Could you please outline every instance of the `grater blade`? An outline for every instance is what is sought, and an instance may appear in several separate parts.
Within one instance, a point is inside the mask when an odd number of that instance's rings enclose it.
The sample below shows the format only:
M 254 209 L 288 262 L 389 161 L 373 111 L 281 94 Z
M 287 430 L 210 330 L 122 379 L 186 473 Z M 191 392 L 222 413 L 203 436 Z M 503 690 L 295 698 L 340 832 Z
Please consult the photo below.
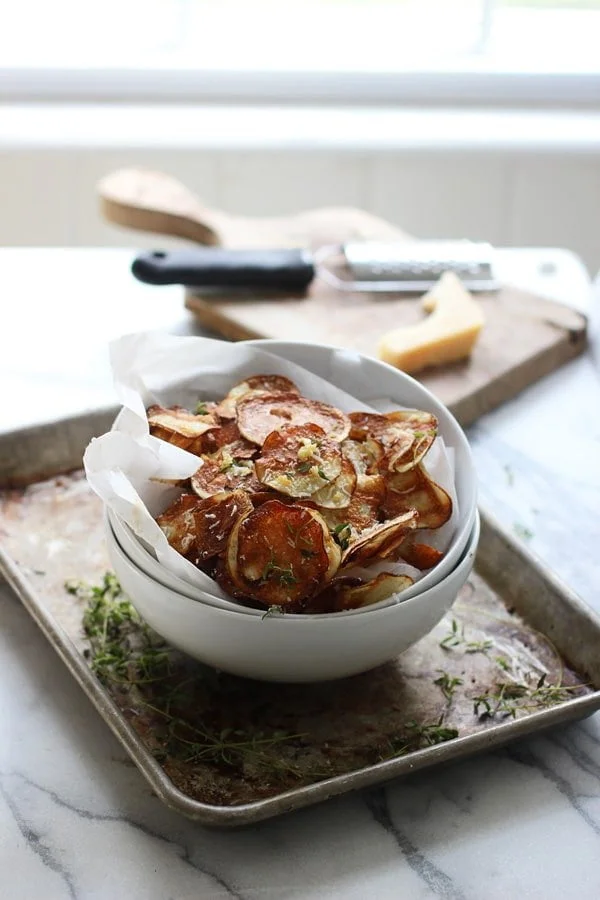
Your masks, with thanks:
M 319 255 L 319 275 L 339 289 L 349 291 L 388 292 L 402 292 L 411 293 L 425 291 L 434 286 L 445 271 L 453 271 L 468 289 L 475 291 L 491 291 L 499 289 L 494 272 L 494 248 L 488 243 L 467 241 L 430 240 L 403 243 L 369 242 L 352 242 L 343 246 L 344 266 L 335 270 L 328 268 L 325 254 Z

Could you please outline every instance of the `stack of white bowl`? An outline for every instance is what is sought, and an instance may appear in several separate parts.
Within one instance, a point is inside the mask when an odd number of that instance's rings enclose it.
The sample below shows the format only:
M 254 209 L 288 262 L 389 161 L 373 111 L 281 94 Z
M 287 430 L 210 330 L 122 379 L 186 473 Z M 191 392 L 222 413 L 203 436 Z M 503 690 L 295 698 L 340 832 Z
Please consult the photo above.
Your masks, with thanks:
M 442 560 L 404 594 L 364 608 L 329 614 L 269 614 L 202 592 L 169 571 L 154 558 L 129 527 L 109 509 L 106 514 L 106 536 L 109 555 L 116 575 L 143 619 L 172 645 L 199 660 L 218 669 L 253 679 L 288 682 L 311 682 L 340 678 L 363 672 L 391 660 L 428 633 L 447 612 L 472 570 L 479 536 L 475 474 L 470 450 L 464 433 L 449 411 L 415 380 L 390 366 L 369 358 L 361 358 L 361 372 L 366 373 L 365 384 L 377 383 L 381 397 L 388 397 L 400 406 L 424 409 L 438 416 L 440 433 L 448 446 L 454 448 L 455 474 L 459 519 L 452 541 Z M 344 384 L 344 367 L 338 365 L 335 347 L 273 341 L 255 341 L 257 346 L 300 365 L 361 399 L 359 384 Z

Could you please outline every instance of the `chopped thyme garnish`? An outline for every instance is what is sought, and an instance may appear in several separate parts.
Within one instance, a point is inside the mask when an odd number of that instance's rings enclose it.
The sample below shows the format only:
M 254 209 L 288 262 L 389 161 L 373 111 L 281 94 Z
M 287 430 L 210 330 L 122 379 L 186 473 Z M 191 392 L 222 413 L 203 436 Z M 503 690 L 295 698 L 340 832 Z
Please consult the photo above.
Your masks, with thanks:
M 492 639 L 486 639 L 481 641 L 473 641 L 465 643 L 465 653 L 476 653 L 481 652 L 485 653 L 494 646 Z
M 194 410 L 194 415 L 204 415 L 208 414 L 208 409 L 206 403 L 200 400 L 197 404 Z
M 458 623 L 453 617 L 451 624 L 451 630 L 439 643 L 440 647 L 447 649 L 457 646 L 464 642 L 464 627 L 459 633 Z
M 300 463 L 297 467 L 297 472 L 300 474 L 308 474 L 313 465 L 313 464 L 309 459 Z M 294 473 L 289 473 L 292 474 Z
M 516 535 L 521 539 L 525 541 L 530 541 L 534 536 L 533 531 L 519 522 L 514 522 L 513 529 Z
M 463 684 L 463 682 L 461 678 L 449 676 L 447 672 L 439 670 L 441 673 L 439 677 L 433 681 L 435 685 L 439 686 L 447 701 L 450 703 L 456 691 L 457 687 Z
M 261 617 L 261 621 L 266 618 L 273 617 L 285 614 L 284 608 L 280 605 L 271 605 Z
M 317 471 L 320 478 L 325 481 L 329 481 L 329 480 L 321 468 L 317 468 L 319 469 Z
M 332 534 L 334 539 L 338 544 L 342 550 L 346 550 L 349 544 L 352 534 L 350 523 L 341 523 L 334 527 Z
M 449 727 L 443 725 L 443 714 L 436 724 L 420 724 L 413 721 L 407 723 L 407 726 L 414 734 L 424 746 L 432 746 L 458 737 L 458 729 Z
M 294 575 L 292 567 L 282 567 L 278 565 L 272 560 L 270 560 L 265 567 L 260 580 L 261 584 L 272 578 L 277 581 L 283 586 L 290 586 L 297 583 L 297 579 Z
M 471 654 L 480 652 L 485 653 L 493 647 L 493 641 L 489 639 L 478 641 L 469 641 L 466 639 L 464 625 L 459 629 L 456 619 L 452 619 L 450 632 L 438 643 L 440 647 L 445 650 L 460 648 L 466 653 Z

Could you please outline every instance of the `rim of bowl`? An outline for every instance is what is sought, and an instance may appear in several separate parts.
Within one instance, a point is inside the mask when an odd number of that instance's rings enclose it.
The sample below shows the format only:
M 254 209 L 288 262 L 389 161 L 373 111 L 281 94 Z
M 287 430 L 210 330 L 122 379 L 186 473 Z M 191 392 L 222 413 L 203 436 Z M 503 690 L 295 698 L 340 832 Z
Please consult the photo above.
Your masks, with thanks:
M 371 606 L 331 613 L 314 614 L 288 613 L 272 616 L 273 619 L 283 619 L 297 621 L 317 621 L 325 619 L 340 619 L 358 615 L 373 615 L 386 608 L 418 602 L 423 595 L 442 587 L 445 581 L 461 566 L 466 563 L 469 557 L 475 555 L 480 535 L 480 516 L 477 510 L 471 534 L 466 546 L 457 563 L 447 575 L 439 582 L 426 588 L 410 598 L 394 600 L 387 599 Z M 122 547 L 109 522 L 111 535 L 121 553 L 130 564 L 140 573 L 159 587 L 169 591 L 193 603 L 208 605 L 225 613 L 237 615 L 242 614 L 249 614 L 253 616 L 264 617 L 269 610 L 262 611 L 246 607 L 237 606 L 232 600 L 231 606 L 218 606 L 183 594 L 169 586 L 157 581 L 141 569 Z

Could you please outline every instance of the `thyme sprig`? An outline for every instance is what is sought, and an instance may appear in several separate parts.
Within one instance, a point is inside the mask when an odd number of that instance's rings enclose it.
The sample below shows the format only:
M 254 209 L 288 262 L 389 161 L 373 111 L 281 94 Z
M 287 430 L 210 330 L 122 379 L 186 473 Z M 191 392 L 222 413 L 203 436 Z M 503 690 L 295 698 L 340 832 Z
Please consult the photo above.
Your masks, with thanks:
M 448 703 L 450 703 L 458 687 L 463 684 L 463 680 L 457 677 L 451 676 L 446 672 L 442 670 L 437 670 L 441 673 L 438 678 L 434 680 L 434 684 L 440 687 L 441 690 Z
M 351 527 L 349 523 L 340 523 L 334 527 L 332 534 L 333 537 L 343 551 L 348 548 L 352 535 Z
M 272 558 L 266 565 L 260 579 L 261 583 L 265 583 L 271 578 L 283 586 L 291 586 L 297 583 L 298 580 L 295 576 L 291 566 L 285 567 L 279 566 Z
M 560 683 L 546 683 L 547 674 L 543 673 L 536 682 L 498 682 L 493 692 L 474 697 L 474 713 L 481 719 L 500 717 L 504 718 L 509 717 L 515 718 L 519 711 L 529 711 L 556 704 L 568 699 L 572 691 L 580 690 L 583 685 L 564 685 Z
M 428 724 L 420 723 L 413 721 L 408 722 L 407 726 L 412 732 L 414 736 L 419 742 L 421 746 L 432 746 L 458 737 L 458 730 L 453 727 L 449 727 L 443 724 L 444 718 L 443 713 L 437 722 Z
M 446 742 L 459 736 L 458 729 L 444 725 L 444 713 L 435 723 L 419 723 L 413 720 L 405 724 L 410 734 L 397 737 L 393 736 L 388 739 L 388 753 L 382 754 L 381 759 L 390 759 Z
M 485 653 L 493 647 L 493 642 L 490 638 L 480 641 L 470 641 L 466 638 L 464 625 L 459 627 L 457 620 L 453 618 L 451 622 L 451 628 L 447 635 L 439 642 L 439 646 L 445 650 L 449 650 L 460 647 L 464 652 L 469 654 L 481 652 Z
M 141 684 L 164 679 L 170 672 L 169 651 L 165 642 L 160 638 L 143 622 L 123 592 L 114 574 L 105 572 L 101 584 L 94 586 L 80 581 L 70 580 L 65 585 L 68 592 L 85 601 L 86 605 L 83 617 L 83 630 L 90 644 L 89 655 L 91 667 L 100 680 L 131 684 Z M 129 630 L 136 625 L 137 645 L 122 640 L 124 628 Z
M 197 663 L 193 674 L 181 678 L 171 659 L 172 652 L 166 643 L 143 622 L 123 592 L 115 576 L 107 572 L 99 585 L 90 585 L 79 580 L 65 583 L 66 590 L 84 602 L 83 629 L 89 643 L 88 657 L 92 670 L 104 684 L 117 686 L 119 692 L 124 686 L 132 690 L 132 706 L 148 710 L 158 718 L 159 724 L 152 729 L 152 752 L 159 761 L 170 757 L 189 764 L 207 763 L 232 768 L 250 767 L 264 771 L 278 771 L 297 776 L 300 772 L 289 753 L 282 755 L 279 747 L 304 738 L 304 734 L 292 734 L 279 730 L 269 734 L 261 730 L 243 730 L 235 727 L 211 728 L 205 723 L 192 723 L 181 716 L 181 710 L 194 701 L 198 688 L 210 688 L 211 679 L 218 678 L 218 673 Z

